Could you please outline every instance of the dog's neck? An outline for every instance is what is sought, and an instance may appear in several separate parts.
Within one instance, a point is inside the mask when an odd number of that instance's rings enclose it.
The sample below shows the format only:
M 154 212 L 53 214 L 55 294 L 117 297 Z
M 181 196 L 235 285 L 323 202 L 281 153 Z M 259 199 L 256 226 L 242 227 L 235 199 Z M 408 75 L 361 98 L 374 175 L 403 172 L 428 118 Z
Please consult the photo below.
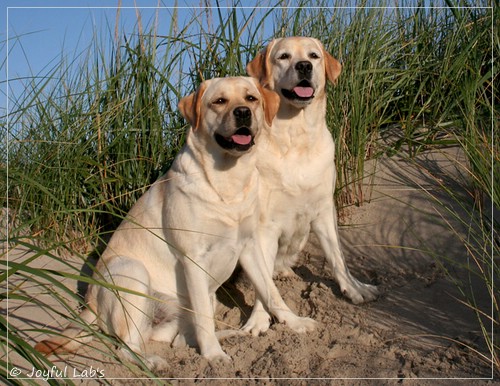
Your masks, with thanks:
M 325 116 L 326 98 L 322 98 L 316 101 L 314 105 L 310 105 L 300 108 L 292 107 L 287 103 L 282 102 L 279 110 L 273 122 L 272 127 L 267 133 L 268 139 L 274 147 L 284 154 L 295 147 L 315 146 L 316 142 L 321 139 L 325 129 Z
M 197 167 L 205 176 L 206 180 L 215 193 L 225 202 L 233 202 L 246 199 L 247 194 L 252 193 L 249 191 L 256 188 L 258 175 L 256 167 L 256 157 L 254 149 L 252 149 L 238 157 L 229 154 L 221 150 L 215 142 L 211 141 L 207 144 L 188 136 L 187 141 L 187 145 L 188 153 Z

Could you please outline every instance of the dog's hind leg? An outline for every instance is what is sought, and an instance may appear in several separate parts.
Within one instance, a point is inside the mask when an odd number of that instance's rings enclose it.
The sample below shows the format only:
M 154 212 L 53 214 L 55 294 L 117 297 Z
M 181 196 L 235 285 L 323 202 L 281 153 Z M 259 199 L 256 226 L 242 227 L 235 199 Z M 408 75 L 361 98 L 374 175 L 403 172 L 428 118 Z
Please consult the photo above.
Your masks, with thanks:
M 98 287 L 96 297 L 99 314 L 99 323 L 102 329 L 108 333 L 116 336 L 124 342 L 128 347 L 121 350 L 126 357 L 134 362 L 138 362 L 130 350 L 143 357 L 147 366 L 153 368 L 164 364 L 163 360 L 156 356 L 144 356 L 146 345 L 152 334 L 152 327 L 154 304 L 151 298 L 150 279 L 148 271 L 140 261 L 125 257 L 114 257 L 101 272 L 106 270 L 103 274 L 104 280 L 109 284 Z
M 179 318 L 180 316 L 180 308 L 178 299 L 160 292 L 156 292 L 153 294 L 154 302 L 154 317 L 152 331 L 150 339 L 160 342 L 172 343 L 179 332 L 180 324 Z
M 179 331 L 179 327 L 177 321 L 172 321 L 164 323 L 154 326 L 152 330 L 151 339 L 160 342 L 172 343 L 177 335 Z

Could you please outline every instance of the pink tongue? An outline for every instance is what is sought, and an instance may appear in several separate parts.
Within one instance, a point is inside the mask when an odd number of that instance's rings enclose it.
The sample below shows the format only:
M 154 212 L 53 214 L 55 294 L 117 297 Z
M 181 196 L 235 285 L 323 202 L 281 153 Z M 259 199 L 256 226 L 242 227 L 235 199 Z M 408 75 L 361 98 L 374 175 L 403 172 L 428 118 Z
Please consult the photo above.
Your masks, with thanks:
M 298 86 L 293 89 L 293 91 L 300 97 L 304 97 L 302 98 L 310 97 L 313 95 L 314 91 L 311 87 L 300 87 Z
M 237 144 L 242 145 L 247 145 L 251 142 L 252 138 L 251 135 L 244 135 L 236 134 L 231 136 L 232 140 Z

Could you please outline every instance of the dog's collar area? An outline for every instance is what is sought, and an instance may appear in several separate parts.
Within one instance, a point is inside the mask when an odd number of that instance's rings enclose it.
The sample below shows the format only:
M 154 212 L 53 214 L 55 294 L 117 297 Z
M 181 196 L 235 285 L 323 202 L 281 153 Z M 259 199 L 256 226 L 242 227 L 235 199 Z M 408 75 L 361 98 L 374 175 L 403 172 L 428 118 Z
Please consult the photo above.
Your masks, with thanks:
M 231 135 L 227 137 L 215 132 L 215 139 L 219 146 L 227 150 L 248 151 L 254 144 L 254 137 L 248 127 L 242 127 L 237 130 Z
M 288 99 L 302 101 L 308 101 L 314 98 L 314 89 L 308 80 L 303 80 L 297 84 L 294 88 L 290 90 L 286 89 L 281 89 L 283 96 Z

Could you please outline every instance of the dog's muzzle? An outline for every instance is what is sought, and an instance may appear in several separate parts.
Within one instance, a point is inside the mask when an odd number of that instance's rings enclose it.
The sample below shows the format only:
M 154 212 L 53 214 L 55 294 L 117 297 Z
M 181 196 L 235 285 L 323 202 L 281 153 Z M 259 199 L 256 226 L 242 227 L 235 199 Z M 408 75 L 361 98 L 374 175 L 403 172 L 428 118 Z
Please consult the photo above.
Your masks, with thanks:
M 312 73 L 313 69 L 312 63 L 308 61 L 302 61 L 296 63 L 295 68 L 298 76 L 301 80 L 292 90 L 286 89 L 281 89 L 283 96 L 288 99 L 303 102 L 307 102 L 314 97 L 314 89 L 311 84 Z
M 221 147 L 227 150 L 248 151 L 254 144 L 254 135 L 250 129 L 252 122 L 252 115 L 251 111 L 248 107 L 242 106 L 243 107 L 238 107 L 233 110 L 233 114 L 237 129 L 235 132 L 228 136 L 224 136 L 219 133 L 215 133 L 215 140 Z

